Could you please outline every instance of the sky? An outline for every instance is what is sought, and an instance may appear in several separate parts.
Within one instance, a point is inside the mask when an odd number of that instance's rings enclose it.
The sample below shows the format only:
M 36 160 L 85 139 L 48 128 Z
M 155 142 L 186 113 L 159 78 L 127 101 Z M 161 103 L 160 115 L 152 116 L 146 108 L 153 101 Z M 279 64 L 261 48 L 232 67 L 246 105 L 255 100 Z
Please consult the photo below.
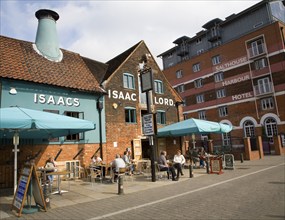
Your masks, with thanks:
M 35 16 L 35 12 L 40 9 L 49 9 L 58 13 L 60 17 L 56 24 L 57 31 L 60 44 L 60 48 L 78 53 L 82 56 L 105 63 L 134 45 L 143 39 L 151 52 L 155 59 L 162 70 L 162 59 L 156 57 L 174 46 L 173 41 L 182 36 L 194 37 L 199 32 L 203 29 L 202 26 L 209 21 L 215 18 L 219 18 L 223 20 L 230 15 L 234 13 L 236 14 L 261 1 L 261 0 L 175 0 L 166 0 L 155 1 L 147 0 L 133 0 L 131 1 L 123 0 L 20 0 L 0 0 L 1 3 L 0 24 L 1 35 L 17 39 L 35 43 L 38 21 Z

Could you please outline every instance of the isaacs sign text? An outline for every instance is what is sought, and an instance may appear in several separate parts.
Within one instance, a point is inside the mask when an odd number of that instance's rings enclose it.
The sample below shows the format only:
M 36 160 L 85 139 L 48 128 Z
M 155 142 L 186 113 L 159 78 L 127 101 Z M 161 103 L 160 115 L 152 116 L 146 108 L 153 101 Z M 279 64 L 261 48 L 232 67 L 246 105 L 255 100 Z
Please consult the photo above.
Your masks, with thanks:
M 44 104 L 64 106 L 72 106 L 76 107 L 80 106 L 80 102 L 78 98 L 65 97 L 59 96 L 60 97 L 55 97 L 52 95 L 38 94 L 34 94 L 34 103 Z
M 137 101 L 137 95 L 136 93 L 132 93 L 120 91 L 114 90 L 108 90 L 108 96 L 109 98 L 125 100 L 130 101 Z M 161 98 L 155 97 L 154 98 L 154 104 L 157 104 L 170 106 L 174 106 L 174 101 L 171 99 L 165 98 L 159 97 Z

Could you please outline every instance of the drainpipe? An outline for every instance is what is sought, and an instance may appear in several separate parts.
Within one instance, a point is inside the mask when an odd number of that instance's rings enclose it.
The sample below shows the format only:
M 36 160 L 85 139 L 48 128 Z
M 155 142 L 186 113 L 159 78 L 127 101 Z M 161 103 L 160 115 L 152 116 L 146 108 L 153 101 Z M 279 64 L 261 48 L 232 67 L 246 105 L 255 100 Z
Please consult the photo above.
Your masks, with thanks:
M 104 96 L 100 96 L 97 100 L 97 108 L 99 115 L 99 143 L 100 153 L 100 157 L 103 158 L 103 154 L 102 149 L 103 149 L 102 142 L 102 117 L 103 101 L 100 99 Z
M 179 104 L 180 105 L 184 104 L 183 100 L 182 102 L 177 101 L 175 104 L 175 105 L 177 109 L 177 117 L 179 123 L 180 121 L 179 108 Z M 180 135 L 179 139 L 180 143 L 180 148 L 183 154 L 182 145 L 183 145 L 182 142 L 182 138 Z

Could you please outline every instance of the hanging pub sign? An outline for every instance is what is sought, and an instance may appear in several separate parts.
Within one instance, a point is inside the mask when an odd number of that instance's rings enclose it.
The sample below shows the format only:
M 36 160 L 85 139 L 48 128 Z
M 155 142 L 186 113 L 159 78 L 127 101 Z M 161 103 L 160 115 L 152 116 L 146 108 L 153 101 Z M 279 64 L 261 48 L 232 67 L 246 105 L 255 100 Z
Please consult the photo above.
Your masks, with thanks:
M 153 89 L 153 80 L 152 71 L 149 67 L 149 69 L 143 70 L 141 73 L 141 78 L 140 76 L 141 82 L 141 87 L 142 93 L 149 91 Z

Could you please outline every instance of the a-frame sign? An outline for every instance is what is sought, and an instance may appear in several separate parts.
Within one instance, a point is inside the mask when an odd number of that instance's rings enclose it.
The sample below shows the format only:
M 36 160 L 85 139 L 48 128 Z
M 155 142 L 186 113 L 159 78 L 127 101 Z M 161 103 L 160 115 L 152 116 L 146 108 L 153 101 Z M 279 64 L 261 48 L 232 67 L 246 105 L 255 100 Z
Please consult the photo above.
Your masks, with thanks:
M 16 192 L 15 192 L 11 210 L 16 210 L 19 217 L 21 216 L 24 205 L 26 201 L 28 191 L 30 191 L 31 195 L 29 196 L 33 196 L 35 202 L 38 207 L 41 208 L 45 211 L 47 211 L 46 205 L 43 194 L 36 171 L 36 167 L 33 165 L 25 165 L 20 175 L 18 184 Z

